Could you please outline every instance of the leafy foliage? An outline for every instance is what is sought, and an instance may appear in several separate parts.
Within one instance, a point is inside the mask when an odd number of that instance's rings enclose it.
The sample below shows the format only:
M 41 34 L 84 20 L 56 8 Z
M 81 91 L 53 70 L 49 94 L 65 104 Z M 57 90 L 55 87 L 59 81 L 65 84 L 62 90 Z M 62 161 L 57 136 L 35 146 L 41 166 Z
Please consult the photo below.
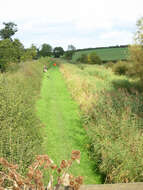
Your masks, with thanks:
M 135 44 L 129 47 L 130 56 L 129 59 L 133 64 L 132 68 L 130 72 L 134 74 L 135 76 L 139 78 L 142 83 L 143 81 L 143 17 L 141 18 L 137 21 L 137 31 L 135 35 Z
M 5 23 L 6 22 L 2 23 L 6 26 L 4 28 L 0 30 L 0 35 L 2 39 L 11 39 L 11 35 L 12 37 L 17 31 L 17 25 L 15 23 L 11 22 Z
M 71 51 L 66 51 L 64 55 L 64 58 L 68 60 L 72 60 L 72 55 L 73 57 L 74 52 L 70 50 Z
M 1 41 L 0 42 L 0 69 L 1 71 L 5 71 L 7 68 L 9 64 L 9 63 L 13 62 L 17 62 L 19 57 L 17 50 L 20 48 L 16 46 L 16 41 L 12 42 L 10 39 L 6 39 Z
M 26 61 L 34 59 L 36 59 L 37 55 L 37 50 L 36 45 L 35 47 L 32 43 L 32 46 L 29 48 L 25 49 L 22 55 L 21 56 L 21 61 Z
M 48 44 L 44 43 L 41 48 L 39 52 L 39 56 L 43 56 L 43 57 L 47 56 L 51 56 L 52 54 L 52 46 Z
M 127 75 L 129 68 L 129 63 L 128 62 L 118 61 L 118 62 L 113 65 L 115 66 L 112 66 L 112 69 L 115 74 L 122 75 Z
M 77 62 L 86 63 L 88 63 L 88 55 L 84 54 L 80 54 L 82 55 L 77 59 Z
M 139 18 L 141 19 L 138 19 L 136 24 L 137 26 L 137 30 L 135 34 L 135 38 L 134 38 L 136 43 L 142 45 L 143 45 L 143 17 Z
M 68 45 L 68 51 L 75 51 L 76 49 L 76 47 L 75 46 L 71 44 L 72 45 Z
M 90 64 L 101 64 L 102 62 L 98 55 L 97 56 L 96 52 L 92 52 L 88 54 L 84 54 L 84 53 L 79 56 L 81 57 L 78 57 L 77 62 L 85 63 Z
M 100 65 L 102 62 L 100 58 L 96 53 L 97 52 L 92 52 L 88 54 L 88 63 L 91 64 L 96 64 Z
M 55 58 L 58 58 L 64 54 L 64 51 L 62 47 L 55 47 L 53 51 L 53 54 Z

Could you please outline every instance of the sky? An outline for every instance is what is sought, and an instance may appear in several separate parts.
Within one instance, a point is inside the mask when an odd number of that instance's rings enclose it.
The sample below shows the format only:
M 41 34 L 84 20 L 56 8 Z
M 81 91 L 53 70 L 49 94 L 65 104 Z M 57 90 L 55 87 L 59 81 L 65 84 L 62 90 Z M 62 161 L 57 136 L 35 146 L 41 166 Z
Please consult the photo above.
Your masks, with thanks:
M 143 0 L 5 0 L 1 1 L 0 8 L 0 29 L 4 27 L 3 22 L 14 22 L 18 28 L 18 32 L 14 36 L 14 38 L 18 38 L 23 43 L 26 48 L 31 46 L 33 44 L 40 48 L 43 43 L 50 44 L 53 48 L 59 46 L 60 46 L 67 50 L 68 45 L 73 44 L 77 49 L 81 48 L 100 47 L 108 46 L 132 44 L 133 42 L 133 37 L 136 30 L 136 24 L 137 20 L 143 16 Z

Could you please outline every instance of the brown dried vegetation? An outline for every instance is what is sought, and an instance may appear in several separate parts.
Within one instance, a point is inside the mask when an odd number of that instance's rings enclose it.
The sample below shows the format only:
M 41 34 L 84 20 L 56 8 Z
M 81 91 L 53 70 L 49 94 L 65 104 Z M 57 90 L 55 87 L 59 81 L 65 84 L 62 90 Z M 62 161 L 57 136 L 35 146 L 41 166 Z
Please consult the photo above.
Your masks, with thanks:
M 54 163 L 48 156 L 49 155 L 38 155 L 36 158 L 35 162 L 29 166 L 28 171 L 26 177 L 22 176 L 17 172 L 18 166 L 16 165 L 11 164 L 6 160 L 4 158 L 0 158 L 0 165 L 1 163 L 3 169 L 0 173 L 0 190 L 4 190 L 5 184 L 5 180 L 10 182 L 11 186 L 12 187 L 7 187 L 13 190 L 22 190 L 20 189 L 26 190 L 30 189 L 31 190 L 45 190 L 45 188 L 43 180 L 44 175 L 44 170 L 48 170 L 50 175 L 49 179 L 47 179 L 48 183 L 46 186 L 46 189 L 51 190 L 55 189 L 56 190 L 62 185 L 71 187 L 74 190 L 78 190 L 81 184 L 83 184 L 83 177 L 81 176 L 75 177 L 72 175 L 68 174 L 68 170 L 71 166 L 74 160 L 80 160 L 80 151 L 76 150 L 73 150 L 71 156 L 71 160 L 62 160 L 59 167 L 56 165 Z M 56 173 L 57 174 L 55 178 L 54 177 L 54 173 Z

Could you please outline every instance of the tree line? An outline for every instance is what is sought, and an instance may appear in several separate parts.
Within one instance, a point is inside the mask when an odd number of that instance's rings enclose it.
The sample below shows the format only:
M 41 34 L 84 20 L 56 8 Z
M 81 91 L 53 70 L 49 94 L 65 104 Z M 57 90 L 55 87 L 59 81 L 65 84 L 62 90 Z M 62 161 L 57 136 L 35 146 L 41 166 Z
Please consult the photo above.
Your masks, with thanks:
M 17 25 L 15 23 L 11 22 L 6 23 L 4 22 L 3 24 L 4 26 L 5 27 L 0 30 L 0 39 L 1 37 L 0 44 L 0 70 L 1 72 L 5 72 L 11 63 L 18 63 L 22 61 L 26 61 L 34 59 L 38 59 L 40 57 L 51 56 L 57 58 L 58 58 L 66 54 L 66 56 L 71 58 L 73 53 L 73 50 L 75 50 L 75 48 L 73 45 L 69 45 L 68 48 L 68 52 L 66 53 L 65 52 L 63 48 L 59 46 L 60 47 L 51 48 L 53 47 L 49 44 L 45 43 L 39 48 L 37 48 L 33 43 L 30 48 L 24 48 L 24 46 L 20 40 L 16 38 L 14 39 L 12 38 L 14 34 L 18 31 Z

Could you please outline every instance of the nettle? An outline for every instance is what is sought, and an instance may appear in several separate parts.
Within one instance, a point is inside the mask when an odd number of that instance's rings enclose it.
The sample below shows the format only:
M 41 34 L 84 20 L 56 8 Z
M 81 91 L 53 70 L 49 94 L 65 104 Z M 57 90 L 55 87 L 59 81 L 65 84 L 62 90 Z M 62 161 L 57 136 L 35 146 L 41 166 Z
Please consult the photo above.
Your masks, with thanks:
M 67 160 L 62 160 L 60 164 L 60 166 L 58 166 L 50 159 L 48 155 L 38 155 L 36 158 L 35 162 L 29 166 L 28 171 L 26 175 L 26 177 L 22 176 L 17 172 L 18 167 L 19 166 L 8 163 L 8 161 L 3 158 L 0 158 L 0 163 L 4 169 L 2 170 L 4 171 L 0 171 L 0 190 L 4 190 L 4 186 L 9 186 L 8 189 L 21 190 L 21 189 L 26 190 L 46 190 L 44 189 L 51 190 L 58 190 L 61 185 L 68 187 L 70 187 L 74 190 L 78 190 L 81 184 L 83 184 L 83 177 L 81 176 L 75 177 L 72 175 L 68 173 L 68 171 L 74 161 L 76 161 L 80 164 L 80 151 L 76 150 L 73 150 L 71 154 L 71 159 Z M 45 187 L 44 184 L 44 171 L 48 172 L 48 179 L 46 179 L 47 183 Z M 8 185 L 5 184 L 10 184 Z

